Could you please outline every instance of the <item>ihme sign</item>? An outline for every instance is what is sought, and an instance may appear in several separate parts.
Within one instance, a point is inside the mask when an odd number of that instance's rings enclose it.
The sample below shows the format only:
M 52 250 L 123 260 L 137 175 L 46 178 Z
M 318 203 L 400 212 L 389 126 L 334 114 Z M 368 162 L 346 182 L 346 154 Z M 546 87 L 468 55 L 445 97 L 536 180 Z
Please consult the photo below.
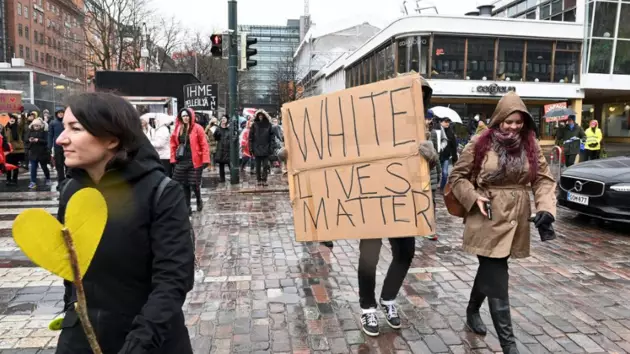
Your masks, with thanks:
M 504 94 L 511 91 L 516 91 L 516 87 L 512 86 L 499 86 L 498 84 L 494 83 L 493 84 L 487 85 L 480 85 L 475 88 L 472 89 L 473 92 L 482 93 L 487 93 L 491 95 L 502 94 Z
M 191 84 L 184 86 L 184 106 L 198 110 L 217 110 L 218 84 Z

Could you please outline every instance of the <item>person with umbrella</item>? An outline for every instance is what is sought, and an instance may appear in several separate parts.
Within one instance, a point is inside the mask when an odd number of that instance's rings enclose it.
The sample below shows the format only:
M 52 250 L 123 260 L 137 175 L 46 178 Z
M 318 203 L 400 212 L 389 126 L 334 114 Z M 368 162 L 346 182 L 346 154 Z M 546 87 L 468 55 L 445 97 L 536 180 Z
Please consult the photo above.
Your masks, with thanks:
M 580 152 L 580 139 L 587 139 L 584 131 L 580 126 L 576 124 L 576 116 L 572 114 L 568 116 L 567 125 L 561 130 L 559 132 L 558 140 L 563 143 L 563 147 L 566 167 L 570 167 L 575 163 L 576 157 Z

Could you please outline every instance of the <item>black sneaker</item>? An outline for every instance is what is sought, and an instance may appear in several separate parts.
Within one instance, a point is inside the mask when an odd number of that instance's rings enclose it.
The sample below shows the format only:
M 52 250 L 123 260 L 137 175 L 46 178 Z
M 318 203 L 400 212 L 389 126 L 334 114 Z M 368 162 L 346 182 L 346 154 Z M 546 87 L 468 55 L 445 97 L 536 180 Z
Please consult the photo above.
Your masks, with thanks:
M 396 306 L 394 304 L 388 305 L 383 304 L 381 299 L 381 304 L 380 304 L 382 308 L 386 318 L 386 320 L 390 327 L 394 329 L 400 329 L 401 327 L 401 321 L 399 316 L 397 310 Z
M 365 334 L 373 337 L 379 335 L 379 330 L 378 321 L 375 311 L 370 313 L 365 313 L 361 315 L 361 319 L 362 329 Z

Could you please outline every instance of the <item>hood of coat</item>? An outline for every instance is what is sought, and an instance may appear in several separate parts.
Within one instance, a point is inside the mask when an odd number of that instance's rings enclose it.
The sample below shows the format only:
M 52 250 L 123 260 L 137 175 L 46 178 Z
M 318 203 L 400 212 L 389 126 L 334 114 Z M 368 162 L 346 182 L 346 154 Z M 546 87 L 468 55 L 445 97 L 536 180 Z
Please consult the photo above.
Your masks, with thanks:
M 175 120 L 175 122 L 176 128 L 180 128 L 179 127 L 182 123 L 180 117 L 182 113 L 182 112 L 186 111 L 190 117 L 190 119 L 191 125 L 195 123 L 196 123 L 196 118 L 194 110 L 189 108 L 184 108 L 180 110 Z
M 98 187 L 104 187 L 120 185 L 131 185 L 145 176 L 157 170 L 164 172 L 164 169 L 162 165 L 158 154 L 146 136 L 142 135 L 139 149 L 131 157 L 128 163 L 118 168 L 114 168 L 107 171 L 100 182 Z M 69 169 L 70 176 L 78 180 L 84 185 L 92 184 L 89 176 L 84 169 Z
M 263 109 L 258 109 L 254 115 L 254 117 L 255 121 L 259 121 L 259 114 L 262 114 L 264 119 L 268 121 L 271 121 L 271 118 L 269 114 Z
M 535 130 L 535 123 L 525 104 L 520 97 L 516 93 L 511 91 L 501 98 L 496 107 L 491 119 L 489 126 L 489 128 L 498 128 L 512 113 L 521 112 L 525 121 L 525 125 L 531 130 Z
M 156 128 L 160 128 L 162 127 L 171 125 L 175 121 L 175 117 L 165 114 L 159 114 L 157 115 L 156 116 L 155 122 L 156 124 Z

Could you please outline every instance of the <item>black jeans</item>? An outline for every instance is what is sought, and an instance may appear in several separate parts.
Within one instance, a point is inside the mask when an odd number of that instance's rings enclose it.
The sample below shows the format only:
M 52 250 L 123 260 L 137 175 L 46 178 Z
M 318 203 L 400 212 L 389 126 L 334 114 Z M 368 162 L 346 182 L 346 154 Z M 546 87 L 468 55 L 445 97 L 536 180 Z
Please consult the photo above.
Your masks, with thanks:
M 565 155 L 565 163 L 566 167 L 569 167 L 575 164 L 576 156 L 578 155 L 574 154 L 571 154 L 573 155 Z
M 201 201 L 201 196 L 200 185 L 196 185 L 184 184 L 182 186 L 184 190 L 185 195 L 186 203 L 189 208 L 191 207 L 191 200 L 192 192 L 194 192 L 197 204 L 198 205 L 200 205 Z
M 13 165 L 18 166 L 22 163 L 25 157 L 25 153 L 11 153 L 6 156 L 6 162 Z M 11 181 L 12 182 L 17 183 L 19 168 L 15 169 L 6 173 L 6 178 L 7 182 Z
M 600 151 L 602 150 L 587 150 L 585 151 L 586 161 L 592 160 L 596 160 L 600 158 Z
M 381 293 L 381 299 L 388 301 L 395 300 L 410 267 L 415 251 L 415 238 L 411 237 L 405 238 L 390 238 L 389 241 L 391 246 L 393 258 L 386 276 Z M 377 308 L 377 303 L 375 297 L 375 286 L 376 270 L 382 245 L 382 239 L 362 239 L 360 242 L 360 251 L 358 273 L 358 279 L 360 303 L 360 307 L 364 309 Z
M 473 287 L 477 291 L 490 298 L 508 299 L 508 294 L 509 277 L 508 268 L 508 257 L 504 258 L 491 258 L 482 256 L 478 256 L 479 264 Z
M 225 166 L 229 166 L 227 167 L 231 169 L 230 164 L 226 163 L 218 163 L 219 167 L 220 182 L 224 182 L 226 181 L 225 170 Z
M 269 157 L 267 156 L 256 156 L 255 158 L 256 170 L 257 181 L 260 182 L 266 182 L 267 180 L 267 168 Z
M 55 145 L 54 148 L 54 162 L 55 168 L 57 172 L 57 179 L 60 185 L 65 179 L 65 157 L 64 152 L 62 147 Z

